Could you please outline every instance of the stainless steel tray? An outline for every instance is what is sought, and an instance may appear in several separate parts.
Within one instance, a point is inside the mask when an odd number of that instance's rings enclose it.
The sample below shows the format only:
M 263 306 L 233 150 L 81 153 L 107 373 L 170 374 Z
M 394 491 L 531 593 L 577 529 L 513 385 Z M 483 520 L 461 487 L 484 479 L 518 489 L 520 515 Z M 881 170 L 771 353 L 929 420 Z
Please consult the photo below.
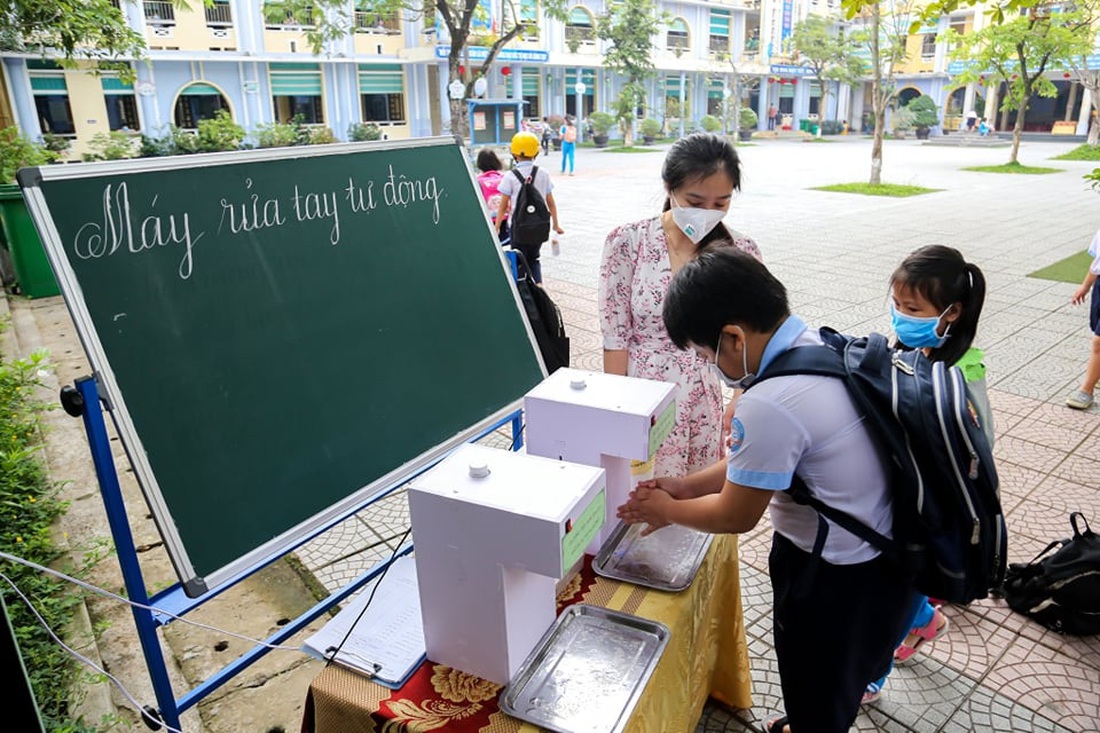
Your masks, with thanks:
M 566 608 L 542 638 L 503 691 L 498 706 L 507 714 L 559 733 L 619 733 L 625 726 L 668 641 L 670 630 L 662 623 L 587 604 L 576 604 Z
M 702 562 L 713 539 L 713 535 L 676 525 L 669 525 L 645 537 L 640 534 L 644 524 L 626 525 L 620 522 L 598 553 L 592 563 L 593 571 L 603 576 L 665 591 L 680 591 L 690 586 Z

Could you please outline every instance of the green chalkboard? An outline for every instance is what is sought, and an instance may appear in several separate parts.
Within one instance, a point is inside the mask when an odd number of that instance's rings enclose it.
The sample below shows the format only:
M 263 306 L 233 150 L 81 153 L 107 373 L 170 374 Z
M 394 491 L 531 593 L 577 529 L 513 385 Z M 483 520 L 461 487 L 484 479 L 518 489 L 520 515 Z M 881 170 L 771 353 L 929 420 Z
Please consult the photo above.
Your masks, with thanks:
M 282 554 L 305 534 L 394 484 L 512 409 L 545 374 L 502 255 L 492 235 L 465 153 L 453 139 L 335 145 L 22 170 L 20 180 L 65 297 L 187 595 L 200 595 L 256 563 Z

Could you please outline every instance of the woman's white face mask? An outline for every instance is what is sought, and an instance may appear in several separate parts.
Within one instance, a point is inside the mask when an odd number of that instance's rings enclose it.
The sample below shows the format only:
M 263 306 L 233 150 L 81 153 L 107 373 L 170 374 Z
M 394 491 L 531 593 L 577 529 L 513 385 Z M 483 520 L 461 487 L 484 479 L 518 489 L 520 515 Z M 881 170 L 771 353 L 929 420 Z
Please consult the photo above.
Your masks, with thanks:
M 675 197 L 669 194 L 673 221 L 694 244 L 698 244 L 726 217 L 727 211 L 720 209 L 708 209 L 680 206 Z

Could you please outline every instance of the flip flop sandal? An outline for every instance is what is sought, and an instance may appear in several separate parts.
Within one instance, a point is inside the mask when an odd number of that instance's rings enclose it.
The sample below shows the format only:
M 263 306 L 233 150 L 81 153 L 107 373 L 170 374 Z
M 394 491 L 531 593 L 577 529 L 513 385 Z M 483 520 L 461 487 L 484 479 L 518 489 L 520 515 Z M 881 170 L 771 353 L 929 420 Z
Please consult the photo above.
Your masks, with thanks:
M 764 722 L 763 727 L 763 733 L 783 733 L 785 726 L 789 725 L 789 720 L 788 716 L 784 714 L 771 717 Z
M 899 663 L 908 661 L 918 652 L 925 643 L 933 641 L 944 635 L 949 627 L 949 621 L 940 608 L 936 606 L 932 620 L 924 626 L 912 629 L 910 634 L 916 634 L 918 639 L 910 645 L 903 641 L 894 652 L 894 660 Z M 937 623 L 942 620 L 942 624 Z
M 862 697 L 860 705 L 867 705 L 879 700 L 883 693 L 882 687 L 878 684 L 873 682 L 868 684 Z

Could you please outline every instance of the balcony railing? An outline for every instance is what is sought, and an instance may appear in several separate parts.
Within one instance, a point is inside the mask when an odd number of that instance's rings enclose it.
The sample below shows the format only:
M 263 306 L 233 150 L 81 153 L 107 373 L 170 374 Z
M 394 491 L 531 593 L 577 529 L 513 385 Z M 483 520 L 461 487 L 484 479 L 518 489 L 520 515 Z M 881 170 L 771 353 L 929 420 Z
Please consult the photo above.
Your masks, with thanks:
M 233 22 L 231 7 L 228 3 L 220 3 L 205 7 L 205 16 L 207 26 L 215 27 L 232 26 Z
M 389 34 L 400 33 L 400 20 L 397 13 L 383 13 L 375 11 L 369 11 L 355 10 L 354 15 L 354 23 L 356 32 L 375 32 Z
M 165 0 L 144 0 L 144 14 L 148 25 L 175 25 L 175 12 L 172 2 Z
M 709 37 L 709 52 L 713 55 L 724 54 L 729 52 L 730 48 L 730 40 L 728 36 L 712 36 Z
M 314 26 L 314 8 L 305 8 L 296 13 L 276 7 L 265 8 L 265 29 L 280 30 L 291 28 L 295 29 Z
M 596 37 L 594 30 L 591 26 L 577 25 L 567 25 L 565 28 L 565 37 L 567 44 L 571 42 L 579 44 L 579 43 L 594 42 Z

